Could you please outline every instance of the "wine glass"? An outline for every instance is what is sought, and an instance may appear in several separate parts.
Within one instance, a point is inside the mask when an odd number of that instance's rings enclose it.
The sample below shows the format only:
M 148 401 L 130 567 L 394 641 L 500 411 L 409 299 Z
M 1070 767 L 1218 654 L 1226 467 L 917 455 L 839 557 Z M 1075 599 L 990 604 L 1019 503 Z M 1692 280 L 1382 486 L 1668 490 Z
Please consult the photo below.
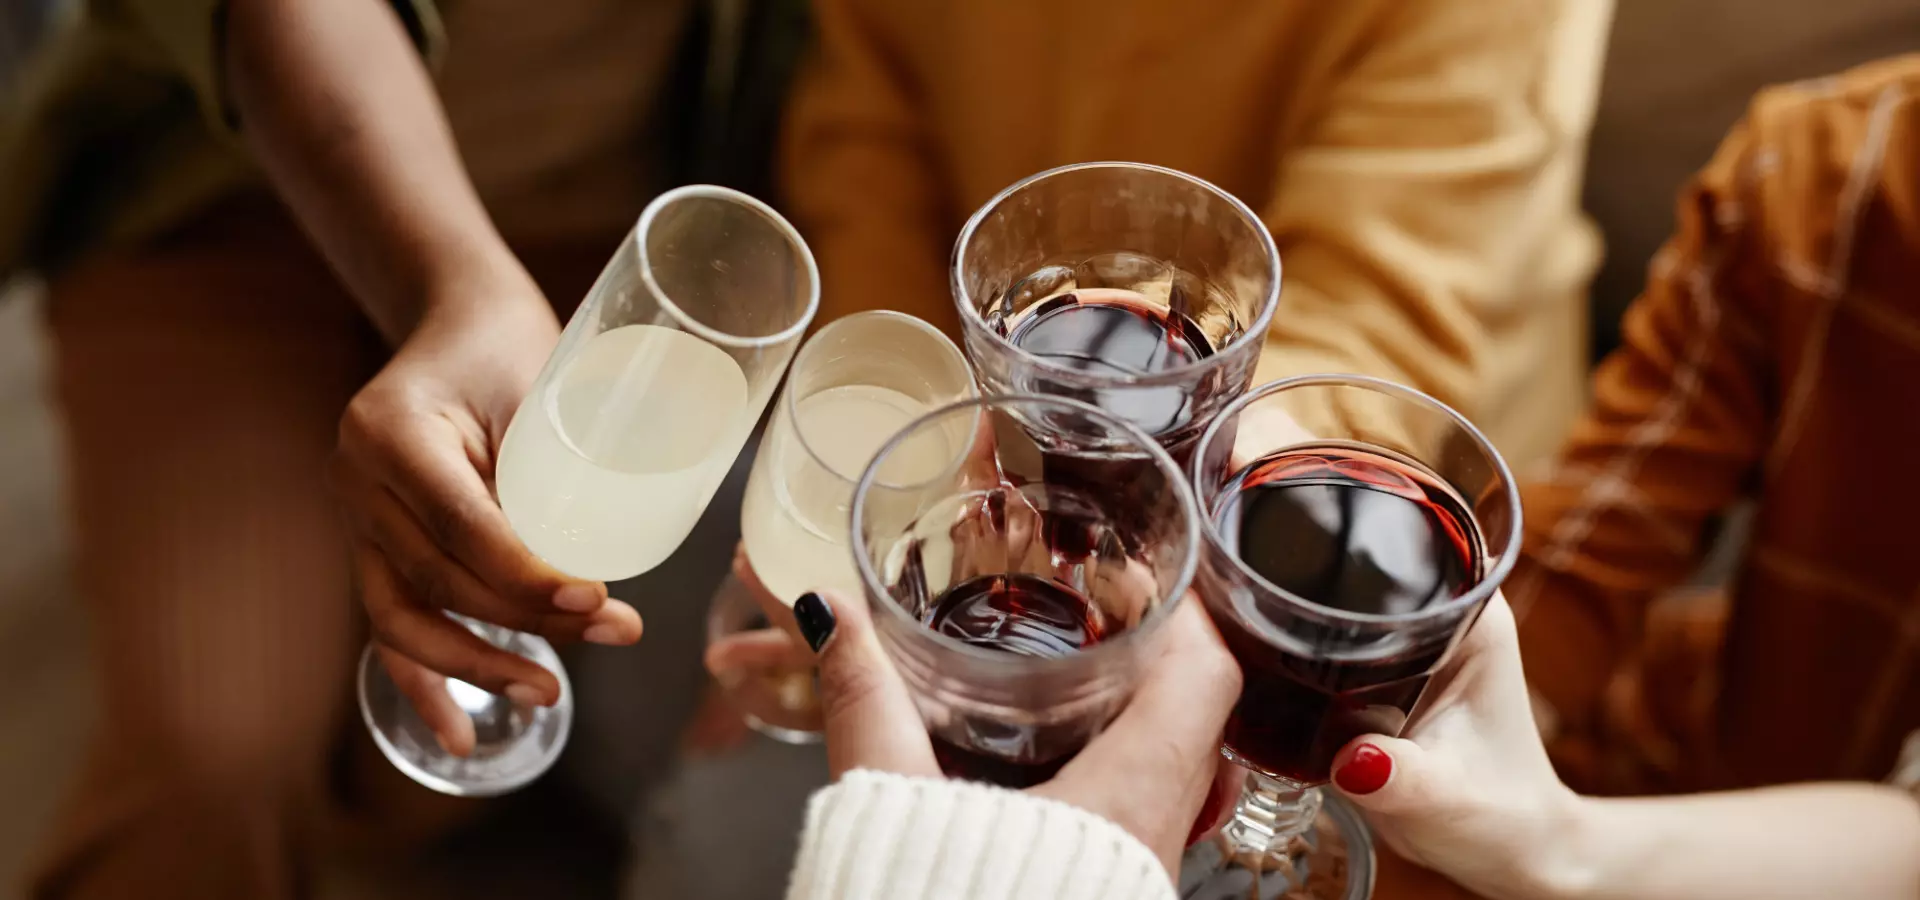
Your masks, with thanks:
M 650 203 L 569 322 L 545 367 L 513 418 L 495 460 L 494 492 L 516 534 L 542 559 L 575 578 L 609 581 L 637 576 L 664 561 L 688 535 L 727 472 L 780 379 L 818 305 L 818 273 L 811 254 L 796 230 L 763 202 L 730 189 L 696 184 L 666 192 Z M 561 699 L 552 707 L 524 706 L 450 678 L 448 692 L 475 720 L 477 744 L 469 757 L 448 755 L 391 681 L 369 646 L 359 669 L 362 716 L 380 749 L 402 771 L 428 788 L 461 796 L 493 796 L 523 786 L 550 767 L 565 744 L 573 708 L 571 690 L 558 657 L 544 639 L 454 615 L 484 641 L 527 657 L 557 674 Z
M 1019 181 L 981 207 L 966 223 L 953 250 L 951 285 L 968 354 L 987 393 L 1043 393 L 1084 400 L 1130 422 L 1158 440 L 1183 467 L 1208 420 L 1249 387 L 1279 295 L 1282 269 L 1274 240 L 1250 208 L 1215 185 L 1175 170 L 1136 163 L 1100 162 L 1059 167 Z M 1126 474 L 1096 467 L 1080 474 L 1089 484 L 1125 482 Z
M 1131 695 L 1159 624 L 1189 588 L 1199 548 L 1199 511 L 1185 477 L 1158 443 L 1136 426 L 1085 403 L 1052 396 L 998 395 L 965 400 L 925 415 L 890 440 L 870 463 L 855 490 L 851 519 L 853 552 L 882 646 L 894 661 L 924 718 L 940 765 L 946 774 L 1018 788 L 1046 781 L 1111 721 Z M 1094 491 L 1060 475 L 1063 463 L 1122 459 L 1140 459 L 1138 492 Z M 910 477 L 931 467 L 927 444 L 946 448 L 945 461 L 932 476 Z
M 1365 829 L 1344 804 L 1321 804 L 1335 754 L 1352 739 L 1369 733 L 1400 734 L 1424 689 L 1512 568 L 1520 545 L 1520 500 L 1506 463 L 1481 433 L 1460 414 L 1412 388 L 1358 375 L 1312 375 L 1263 384 L 1231 405 L 1204 431 L 1190 472 L 1207 525 L 1197 590 L 1244 675 L 1244 689 L 1225 728 L 1223 754 L 1248 771 L 1248 782 L 1232 819 L 1215 841 L 1190 851 L 1182 872 L 1182 897 L 1366 898 L 1371 892 L 1373 858 Z
M 930 410 L 976 394 L 972 372 L 960 350 L 936 328 L 907 314 L 882 310 L 848 315 L 824 326 L 801 347 L 773 410 L 747 483 L 741 520 L 745 562 L 717 593 L 709 619 L 710 667 L 724 690 L 754 728 L 780 741 L 810 743 L 819 739 L 820 709 L 813 687 L 811 657 L 793 629 L 790 606 L 803 591 L 830 587 L 855 596 L 861 588 L 848 547 L 848 516 L 857 479 L 883 443 L 911 421 Z M 916 441 L 900 452 L 920 454 L 921 459 L 896 461 L 896 470 L 910 477 L 926 478 L 953 455 L 945 439 Z

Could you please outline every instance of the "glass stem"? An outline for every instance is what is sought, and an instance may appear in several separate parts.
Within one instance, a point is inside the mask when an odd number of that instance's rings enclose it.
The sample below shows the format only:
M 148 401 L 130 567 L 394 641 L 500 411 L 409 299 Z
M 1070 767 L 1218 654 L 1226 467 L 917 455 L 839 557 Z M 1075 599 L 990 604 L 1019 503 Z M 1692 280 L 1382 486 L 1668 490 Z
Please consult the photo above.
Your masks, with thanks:
M 1237 854 L 1264 856 L 1285 856 L 1293 839 L 1312 828 L 1321 807 L 1322 797 L 1319 787 L 1303 787 L 1251 771 L 1232 818 L 1221 832 Z

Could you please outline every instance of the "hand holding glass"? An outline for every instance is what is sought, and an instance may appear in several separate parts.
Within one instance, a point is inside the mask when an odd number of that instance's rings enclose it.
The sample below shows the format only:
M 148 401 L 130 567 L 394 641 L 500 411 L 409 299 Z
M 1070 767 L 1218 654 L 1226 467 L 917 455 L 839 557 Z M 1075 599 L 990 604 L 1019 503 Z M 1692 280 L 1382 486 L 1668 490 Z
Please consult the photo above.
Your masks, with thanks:
M 498 500 L 516 534 L 539 556 L 564 573 L 592 580 L 617 580 L 646 572 L 667 558 L 693 528 L 771 396 L 818 304 L 818 277 L 811 255 L 793 227 L 764 204 L 737 192 L 708 185 L 668 191 L 651 203 L 568 324 L 551 358 L 517 413 L 498 452 L 493 476 Z M 363 656 L 359 682 L 363 717 L 380 747 L 397 767 L 423 785 L 457 795 L 484 796 L 514 790 L 542 774 L 558 756 L 570 727 L 572 698 L 560 661 L 544 639 L 457 616 L 481 640 L 522 655 L 553 671 L 562 683 L 560 701 L 551 707 L 526 706 L 450 679 L 447 690 L 474 719 L 479 742 L 466 758 L 446 753 L 370 652 Z
M 1339 808 L 1347 853 L 1344 877 L 1330 878 L 1309 835 L 1336 752 L 1357 736 L 1401 733 L 1431 679 L 1514 564 L 1519 544 L 1519 499 L 1506 464 L 1483 436 L 1458 413 L 1410 388 L 1362 376 L 1303 376 L 1260 386 L 1223 411 L 1202 436 L 1192 467 L 1195 495 L 1207 515 L 1199 592 L 1244 675 L 1245 687 L 1226 728 L 1224 754 L 1250 772 L 1246 791 L 1217 848 L 1232 866 L 1211 872 L 1189 860 L 1186 885 L 1203 897 L 1247 896 L 1249 879 L 1259 878 L 1258 897 L 1364 898 L 1371 889 L 1371 857 L 1358 821 Z

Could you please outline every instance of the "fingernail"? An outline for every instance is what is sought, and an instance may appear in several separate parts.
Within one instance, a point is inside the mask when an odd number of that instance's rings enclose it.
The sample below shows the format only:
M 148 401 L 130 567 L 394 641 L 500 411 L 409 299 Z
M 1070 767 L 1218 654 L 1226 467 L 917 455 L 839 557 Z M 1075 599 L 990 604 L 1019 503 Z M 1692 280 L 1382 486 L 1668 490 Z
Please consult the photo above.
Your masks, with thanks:
M 620 629 L 611 624 L 603 623 L 591 626 L 583 632 L 582 639 L 590 643 L 609 646 L 619 646 L 626 643 Z
M 1391 757 L 1375 745 L 1364 743 L 1355 748 L 1349 760 L 1335 771 L 1334 780 L 1342 790 L 1353 795 L 1366 795 L 1378 790 L 1386 784 L 1392 773 Z
M 505 694 L 516 703 L 525 706 L 546 706 L 546 698 L 544 693 L 531 685 L 520 683 L 512 683 L 506 687 Z
M 833 637 L 836 627 L 836 619 L 830 605 L 818 593 L 808 592 L 801 595 L 796 601 L 793 608 L 799 630 L 815 653 L 821 653 Z
M 574 583 L 563 586 L 554 593 L 553 600 L 555 607 L 566 612 L 585 613 L 597 610 L 604 601 L 605 597 L 596 585 L 581 583 Z

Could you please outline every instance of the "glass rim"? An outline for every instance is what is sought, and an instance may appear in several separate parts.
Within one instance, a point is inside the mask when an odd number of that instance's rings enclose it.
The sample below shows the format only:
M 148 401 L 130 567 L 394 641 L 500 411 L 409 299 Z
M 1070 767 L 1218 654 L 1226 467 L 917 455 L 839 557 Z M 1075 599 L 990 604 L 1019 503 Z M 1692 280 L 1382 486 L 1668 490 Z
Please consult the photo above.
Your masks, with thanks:
M 1022 178 L 993 196 L 970 216 L 955 241 L 949 264 L 950 293 L 963 321 L 985 325 L 960 275 L 963 257 L 976 232 L 988 215 L 1010 197 L 1044 180 L 1091 169 L 1128 169 L 1154 173 L 1185 182 L 1221 199 L 1249 223 L 1262 246 L 1273 278 L 1254 320 L 1238 336 L 1203 359 L 1150 373 L 1119 376 L 1091 376 L 1083 370 L 1067 367 L 1028 353 L 991 328 L 982 328 L 997 347 L 1026 357 L 1029 363 L 1061 381 L 1089 386 L 1158 386 L 1183 382 L 1194 374 L 1223 365 L 1249 344 L 1257 349 L 1264 340 L 1276 310 L 1282 282 L 1282 265 L 1275 241 L 1263 222 L 1246 203 L 1213 183 L 1183 171 L 1146 163 L 1111 160 L 1075 163 L 1052 168 Z
M 979 390 L 970 362 L 954 342 L 932 324 L 906 313 L 885 309 L 862 311 L 843 316 L 826 324 L 803 344 L 788 368 L 786 388 L 778 402 L 778 414 L 786 418 L 796 441 L 812 462 L 822 470 L 845 484 L 853 485 L 858 483 L 861 474 L 846 475 L 824 461 L 808 439 L 797 410 L 798 398 L 793 387 L 795 375 L 808 361 L 823 336 L 846 323 L 859 320 L 888 319 L 922 331 L 934 340 L 959 363 L 960 370 L 965 374 L 962 400 L 977 398 Z M 908 486 L 879 481 L 881 487 L 895 489 Z M 902 428 L 909 429 L 919 423 L 917 417 Z M 875 459 L 890 446 L 891 439 L 875 455 Z M 943 406 L 957 401 L 947 401 Z
M 659 194 L 643 208 L 629 239 L 634 244 L 641 279 L 652 293 L 657 304 L 673 318 L 679 326 L 712 343 L 729 347 L 753 349 L 775 346 L 794 339 L 805 332 L 818 310 L 821 290 L 818 266 L 809 246 L 796 228 L 763 200 L 733 189 L 707 183 L 675 187 Z M 774 226 L 798 252 L 808 278 L 808 299 L 805 307 L 791 324 L 776 333 L 762 336 L 734 335 L 702 322 L 682 308 L 660 284 L 655 276 L 645 237 L 652 229 L 654 221 L 668 206 L 690 199 L 716 199 L 735 204 L 752 211 Z
M 1006 670 L 1041 671 L 1084 661 L 1097 661 L 1126 651 L 1157 631 L 1188 594 L 1198 570 L 1204 524 L 1194 491 L 1178 465 L 1160 444 L 1136 425 L 1085 402 L 1053 395 L 984 393 L 934 409 L 910 422 L 887 441 L 869 462 L 855 488 L 849 516 L 849 545 L 869 606 L 883 606 L 896 621 L 917 630 L 942 649 Z M 1162 473 L 1172 473 L 1170 484 L 1188 524 L 1183 551 L 1183 561 L 1166 596 L 1135 625 L 1116 638 L 1066 656 L 1041 658 L 1000 652 L 968 644 L 933 630 L 911 617 L 882 587 L 862 534 L 867 494 L 876 479 L 880 461 L 918 430 L 962 410 L 981 412 L 1008 405 L 1040 405 L 1087 415 L 1106 426 L 1119 428 L 1129 439 L 1141 444 Z
M 1362 624 L 1410 623 L 1447 615 L 1487 601 L 1498 591 L 1516 564 L 1523 538 L 1520 496 L 1513 475 L 1503 456 L 1471 421 L 1448 405 L 1416 389 L 1384 379 L 1360 374 L 1331 373 L 1302 375 L 1279 379 L 1254 387 L 1223 409 L 1209 424 L 1197 443 L 1189 469 L 1193 492 L 1198 498 L 1204 463 L 1224 424 L 1259 400 L 1292 389 L 1310 387 L 1349 387 L 1370 390 L 1437 411 L 1457 425 L 1492 463 L 1501 481 L 1513 530 L 1490 568 L 1469 591 L 1447 601 L 1404 614 L 1361 613 L 1330 607 L 1277 586 L 1247 565 L 1237 554 L 1227 551 L 1211 511 L 1203 511 L 1202 527 L 1209 550 L 1229 559 L 1237 573 L 1273 594 L 1324 619 Z

